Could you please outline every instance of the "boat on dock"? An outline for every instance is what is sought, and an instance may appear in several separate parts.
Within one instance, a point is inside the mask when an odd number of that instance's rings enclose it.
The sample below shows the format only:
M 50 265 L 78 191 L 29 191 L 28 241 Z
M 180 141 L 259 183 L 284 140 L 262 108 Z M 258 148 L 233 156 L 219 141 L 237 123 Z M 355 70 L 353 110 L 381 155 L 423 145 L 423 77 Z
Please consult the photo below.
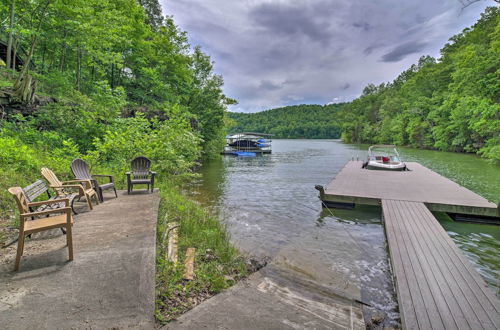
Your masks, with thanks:
M 271 138 L 272 134 L 261 133 L 253 132 L 244 132 L 240 133 L 231 134 L 226 136 L 226 141 L 227 143 L 222 154 L 226 154 L 247 157 L 249 153 L 258 154 L 266 154 L 271 153 L 271 145 L 272 141 Z
M 397 150 L 395 145 L 373 145 L 369 147 L 367 159 L 365 163 L 364 162 L 362 168 L 373 170 L 403 171 L 407 170 L 406 164 L 402 161 Z

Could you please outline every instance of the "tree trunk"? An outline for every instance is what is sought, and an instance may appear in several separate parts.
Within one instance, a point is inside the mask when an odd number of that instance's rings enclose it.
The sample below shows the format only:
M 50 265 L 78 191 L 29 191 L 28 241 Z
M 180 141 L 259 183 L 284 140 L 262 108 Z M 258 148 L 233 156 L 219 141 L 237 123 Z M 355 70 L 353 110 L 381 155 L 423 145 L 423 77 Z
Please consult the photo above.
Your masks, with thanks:
M 43 47 L 42 56 L 41 71 L 44 72 L 45 70 L 44 71 L 45 62 L 46 46 Z
M 76 87 L 78 91 L 80 91 L 81 81 L 81 49 L 79 45 L 77 47 L 77 59 L 76 78 Z
M 9 33 L 8 37 L 7 54 L 7 68 L 11 68 L 12 60 L 12 52 L 13 34 L 14 18 L 15 4 L 15 0 L 11 0 L 10 16 L 9 23 Z
M 13 96 L 18 98 L 24 103 L 30 104 L 33 102 L 36 90 L 37 84 L 31 75 L 28 74 L 31 62 L 38 39 L 36 34 L 34 34 L 31 41 L 31 46 L 29 51 L 28 56 L 23 65 L 22 69 L 15 82 L 13 88 Z M 48 0 L 42 10 L 40 17 L 43 17 L 50 3 L 50 0 Z M 40 30 L 42 20 L 41 19 L 36 30 L 37 34 Z
M 23 76 L 27 75 L 32 57 L 33 55 L 37 40 L 36 36 L 32 37 L 32 41 L 28 56 L 24 64 L 21 72 L 16 80 L 14 84 L 14 90 L 16 90 L 20 85 L 20 84 L 24 77 Z
M 13 88 L 13 96 L 19 99 L 22 103 L 29 104 L 33 102 L 36 89 L 36 82 L 31 75 L 28 74 L 29 66 L 33 55 L 37 40 L 34 36 L 32 42 L 28 56 L 24 64 L 21 72 L 15 82 Z
M 13 52 L 12 65 L 12 69 L 14 69 L 15 71 L 17 64 L 17 56 L 18 44 L 19 44 L 17 40 L 16 39 L 13 43 Z
M 64 72 L 65 57 L 66 49 L 66 44 L 65 40 L 67 36 L 67 32 L 65 29 L 64 34 L 62 41 L 62 46 L 60 60 L 60 71 L 63 72 Z
M 114 90 L 114 66 L 115 68 L 114 63 L 112 63 L 111 72 L 111 89 Z

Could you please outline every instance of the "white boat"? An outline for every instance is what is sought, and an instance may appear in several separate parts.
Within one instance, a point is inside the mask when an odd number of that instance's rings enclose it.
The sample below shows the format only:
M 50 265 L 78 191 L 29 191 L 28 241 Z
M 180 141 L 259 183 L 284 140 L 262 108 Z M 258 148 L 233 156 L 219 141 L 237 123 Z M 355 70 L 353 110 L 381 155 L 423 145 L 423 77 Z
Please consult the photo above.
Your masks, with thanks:
M 363 168 L 374 170 L 404 171 L 407 170 L 406 164 L 401 160 L 398 151 L 394 145 L 374 145 L 369 147 L 367 161 L 363 163 Z

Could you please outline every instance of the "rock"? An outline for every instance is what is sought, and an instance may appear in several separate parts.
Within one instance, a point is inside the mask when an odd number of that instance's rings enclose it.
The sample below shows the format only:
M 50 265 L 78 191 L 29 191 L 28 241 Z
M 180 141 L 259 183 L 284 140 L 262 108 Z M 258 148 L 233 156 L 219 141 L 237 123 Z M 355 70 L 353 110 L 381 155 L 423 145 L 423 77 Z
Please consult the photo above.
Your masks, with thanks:
M 267 265 L 269 261 L 269 257 L 256 258 L 258 257 L 249 257 L 246 262 L 246 266 L 247 272 L 251 273 L 255 272 L 259 270 Z
M 372 323 L 377 325 L 380 324 L 384 321 L 385 317 L 385 315 L 384 314 L 380 312 L 377 312 L 372 315 L 371 319 Z

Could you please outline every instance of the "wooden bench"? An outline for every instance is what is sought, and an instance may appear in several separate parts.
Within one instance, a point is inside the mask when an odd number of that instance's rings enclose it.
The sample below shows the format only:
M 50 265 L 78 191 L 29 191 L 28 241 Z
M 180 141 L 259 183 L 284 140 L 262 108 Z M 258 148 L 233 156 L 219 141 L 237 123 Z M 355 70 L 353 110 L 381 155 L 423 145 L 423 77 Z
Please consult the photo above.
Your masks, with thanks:
M 64 199 L 69 199 L 70 205 L 72 210 L 74 214 L 78 214 L 77 213 L 74 208 L 74 204 L 75 198 L 80 194 L 72 193 L 65 196 L 60 196 L 56 195 L 52 196 L 49 191 L 49 187 L 47 185 L 43 180 L 40 179 L 22 189 L 23 190 L 28 201 L 28 203 L 32 203 L 40 196 L 45 193 L 47 194 L 47 199 L 51 201 L 54 200 L 61 200 L 60 203 L 54 203 L 41 205 L 36 208 L 30 207 L 30 212 L 37 212 L 44 211 L 48 209 L 54 209 L 58 208 L 65 207 L 65 203 Z

